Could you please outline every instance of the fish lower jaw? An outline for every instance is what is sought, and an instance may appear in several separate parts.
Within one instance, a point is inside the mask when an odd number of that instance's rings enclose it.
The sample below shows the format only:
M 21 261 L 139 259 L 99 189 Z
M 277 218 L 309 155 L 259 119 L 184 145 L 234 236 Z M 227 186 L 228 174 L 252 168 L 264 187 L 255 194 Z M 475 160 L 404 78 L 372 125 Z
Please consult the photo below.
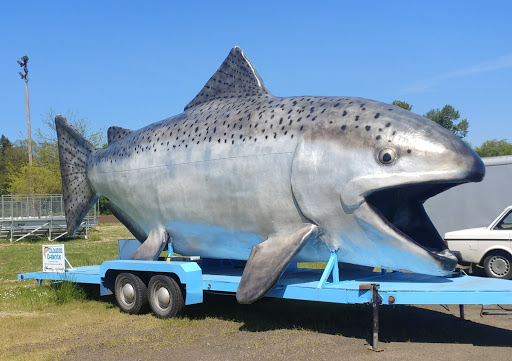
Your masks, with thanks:
M 396 252 L 395 259 L 389 263 L 394 265 L 390 269 L 410 271 L 435 276 L 446 276 L 451 275 L 457 263 L 457 259 L 449 250 L 426 214 L 421 203 L 416 202 L 406 203 L 401 206 L 393 203 L 393 210 L 386 209 L 388 203 L 381 199 L 369 198 L 354 213 L 361 230 L 369 235 L 376 235 L 375 243 L 385 242 L 384 250 L 389 249 L 389 254 Z

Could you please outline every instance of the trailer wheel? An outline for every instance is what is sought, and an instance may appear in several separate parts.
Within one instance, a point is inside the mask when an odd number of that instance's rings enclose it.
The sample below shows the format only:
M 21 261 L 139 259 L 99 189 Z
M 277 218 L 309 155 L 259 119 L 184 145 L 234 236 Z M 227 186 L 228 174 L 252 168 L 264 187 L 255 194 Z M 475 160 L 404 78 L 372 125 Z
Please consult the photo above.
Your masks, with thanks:
M 168 318 L 173 317 L 182 311 L 185 305 L 183 295 L 177 282 L 171 277 L 163 275 L 155 275 L 150 280 L 148 289 L 149 291 L 149 303 L 152 310 L 157 317 L 162 318 Z
M 126 313 L 133 314 L 139 314 L 145 310 L 148 302 L 148 291 L 146 286 L 142 280 L 137 275 L 130 273 L 121 273 L 116 277 L 115 286 L 115 294 L 116 300 L 121 310 Z
M 496 251 L 490 253 L 485 257 L 484 262 L 484 266 L 485 272 L 489 277 L 505 279 L 512 279 L 512 257 L 505 252 Z

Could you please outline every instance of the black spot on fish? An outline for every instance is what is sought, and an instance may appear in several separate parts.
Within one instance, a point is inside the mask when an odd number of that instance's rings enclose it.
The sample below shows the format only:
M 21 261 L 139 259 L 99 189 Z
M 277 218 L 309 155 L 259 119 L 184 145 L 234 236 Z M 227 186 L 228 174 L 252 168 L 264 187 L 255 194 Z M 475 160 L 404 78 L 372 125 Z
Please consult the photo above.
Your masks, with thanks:
M 366 131 L 370 131 L 371 127 L 371 126 L 366 125 L 368 126 L 365 127 Z
M 408 148 L 407 153 L 411 153 L 412 151 L 413 150 L 409 149 Z
M 347 111 L 343 111 L 343 112 L 342 116 L 346 116 L 347 115 Z
M 381 113 L 376 113 L 374 117 L 375 119 L 379 118 L 380 114 Z
M 389 121 L 386 125 L 386 127 L 390 127 L 391 125 L 391 124 Z
M 358 114 L 355 118 L 355 121 L 358 121 L 360 117 Z
M 380 140 L 381 138 L 381 137 L 379 134 L 376 138 L 376 140 Z
M 345 130 L 346 129 L 346 125 L 342 125 L 344 126 L 341 126 L 341 130 Z

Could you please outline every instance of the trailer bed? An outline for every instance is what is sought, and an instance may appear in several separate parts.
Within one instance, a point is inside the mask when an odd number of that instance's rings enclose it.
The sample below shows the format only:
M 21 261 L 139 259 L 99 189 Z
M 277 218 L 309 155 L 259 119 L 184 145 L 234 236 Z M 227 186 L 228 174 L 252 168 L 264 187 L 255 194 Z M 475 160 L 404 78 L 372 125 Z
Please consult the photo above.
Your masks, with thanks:
M 339 303 L 368 303 L 372 301 L 372 295 L 369 284 L 378 284 L 383 304 L 480 304 L 484 305 L 497 304 L 512 304 L 512 281 L 463 275 L 458 277 L 450 278 L 398 272 L 385 272 L 387 273 L 340 270 L 339 282 L 328 281 L 324 283 L 319 282 L 324 271 L 319 269 L 294 268 L 286 270 L 275 287 L 265 297 L 269 297 Z M 240 282 L 244 267 L 224 266 L 222 267 L 202 267 L 201 274 L 202 290 L 208 292 L 216 292 L 235 293 Z M 102 276 L 105 272 L 100 265 L 70 268 L 63 272 L 35 272 L 18 275 L 18 279 L 50 280 L 102 285 Z M 144 266 L 154 264 L 161 270 L 165 269 L 166 264 L 198 265 L 194 262 L 177 262 L 144 261 Z M 111 264 L 127 261 L 107 261 Z M 130 261 L 131 266 L 142 262 Z

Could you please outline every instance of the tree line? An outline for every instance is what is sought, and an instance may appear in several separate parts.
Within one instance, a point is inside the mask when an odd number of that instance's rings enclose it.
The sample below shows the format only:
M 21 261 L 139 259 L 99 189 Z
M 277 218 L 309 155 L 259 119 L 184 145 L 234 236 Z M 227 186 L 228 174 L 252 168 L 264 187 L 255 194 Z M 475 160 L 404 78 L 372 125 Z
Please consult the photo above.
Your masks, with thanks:
M 1 134 L 0 143 L 0 194 L 61 194 L 62 190 L 57 141 L 54 120 L 56 113 L 51 109 L 42 118 L 45 128 L 36 130 L 32 144 L 33 158 L 33 166 L 28 166 L 28 149 L 26 140 L 19 140 L 12 142 L 5 136 Z M 427 112 L 424 116 L 446 128 L 462 139 L 468 135 L 469 123 L 467 119 L 460 119 L 459 111 L 450 105 L 446 105 L 441 109 L 433 109 Z M 87 118 L 78 116 L 78 112 L 68 111 L 65 116 L 75 129 L 97 148 L 106 148 L 104 133 L 104 129 L 93 131 Z M 482 157 L 512 155 L 512 144 L 505 139 L 492 139 L 485 141 L 482 145 L 472 148 Z M 396 100 L 391 103 L 411 112 L 413 106 L 401 100 Z M 105 212 L 107 199 L 103 197 L 100 200 L 100 208 Z

